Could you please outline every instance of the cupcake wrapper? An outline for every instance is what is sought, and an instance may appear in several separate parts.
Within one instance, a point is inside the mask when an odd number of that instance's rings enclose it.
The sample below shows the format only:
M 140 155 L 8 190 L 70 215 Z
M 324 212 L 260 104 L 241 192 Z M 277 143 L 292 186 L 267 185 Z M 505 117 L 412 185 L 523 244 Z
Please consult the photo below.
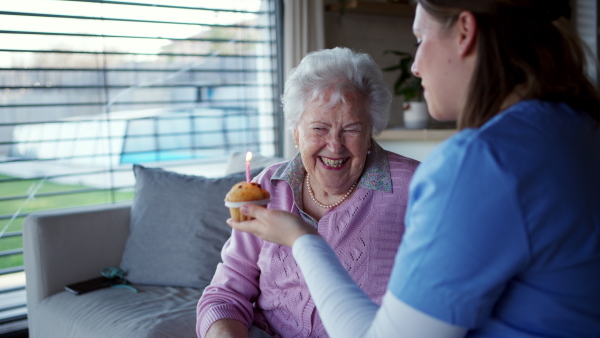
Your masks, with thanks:
M 233 202 L 225 200 L 225 206 L 231 208 L 239 208 L 243 205 L 248 204 L 267 205 L 270 201 L 270 198 L 266 198 L 268 199 L 249 201 Z

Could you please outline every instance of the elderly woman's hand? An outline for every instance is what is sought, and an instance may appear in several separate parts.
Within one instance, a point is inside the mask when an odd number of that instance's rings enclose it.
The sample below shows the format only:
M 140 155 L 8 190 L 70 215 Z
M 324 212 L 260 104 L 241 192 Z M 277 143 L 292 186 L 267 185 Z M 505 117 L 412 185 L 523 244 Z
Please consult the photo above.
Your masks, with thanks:
M 305 234 L 318 234 L 317 230 L 312 226 L 303 221 L 300 217 L 285 211 L 268 209 L 257 205 L 248 204 L 241 207 L 242 213 L 255 218 L 254 220 L 239 222 L 235 222 L 231 218 L 227 220 L 227 224 L 233 228 L 240 231 L 251 233 L 265 240 L 279 244 L 286 245 L 291 247 L 296 239 Z

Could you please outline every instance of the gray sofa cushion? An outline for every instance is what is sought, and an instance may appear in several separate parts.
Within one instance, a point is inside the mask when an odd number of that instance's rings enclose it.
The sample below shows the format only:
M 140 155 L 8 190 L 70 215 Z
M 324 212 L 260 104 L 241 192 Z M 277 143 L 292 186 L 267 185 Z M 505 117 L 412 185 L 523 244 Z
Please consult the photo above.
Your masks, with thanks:
M 131 212 L 131 233 L 127 241 L 120 266 L 127 274 L 127 278 L 131 283 L 138 284 L 177 286 L 204 288 L 211 280 L 216 266 L 220 261 L 220 250 L 230 235 L 231 229 L 224 221 L 230 217 L 229 211 L 224 205 L 225 195 L 234 184 L 245 180 L 245 173 L 238 173 L 219 178 L 210 178 L 180 174 L 164 170 L 134 165 L 134 171 L 136 179 L 134 199 Z M 258 168 L 252 171 L 252 177 L 262 169 Z
M 202 293 L 202 289 L 155 286 L 137 286 L 141 293 L 135 293 L 127 289 L 115 288 L 102 289 L 77 296 L 71 293 L 64 291 L 51 296 L 42 301 L 33 320 L 29 325 L 38 328 L 36 336 L 50 338 L 78 337 L 95 338 L 162 338 L 166 337 L 189 338 L 197 337 L 195 330 L 196 316 L 196 305 Z M 43 332 L 38 329 L 43 327 Z

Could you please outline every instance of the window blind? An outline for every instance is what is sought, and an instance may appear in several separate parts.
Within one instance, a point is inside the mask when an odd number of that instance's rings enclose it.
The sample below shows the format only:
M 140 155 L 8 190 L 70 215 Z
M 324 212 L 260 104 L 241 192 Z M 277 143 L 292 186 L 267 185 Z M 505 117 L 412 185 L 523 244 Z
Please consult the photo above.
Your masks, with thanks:
M 182 168 L 215 177 L 221 174 L 220 166 L 231 152 L 248 150 L 268 156 L 281 155 L 282 120 L 278 100 L 281 94 L 281 0 L 19 0 L 0 3 L 0 156 L 0 323 L 26 317 L 22 249 L 22 223 L 25 216 L 35 211 L 94 204 L 112 203 L 133 198 L 134 178 L 131 169 L 132 163 L 177 170 Z
M 588 73 L 590 77 L 598 87 L 598 38 L 599 34 L 598 15 L 598 6 L 597 1 L 587 0 L 571 0 L 571 5 L 574 9 L 572 17 L 575 26 L 578 33 L 590 50 L 593 55 L 588 55 Z

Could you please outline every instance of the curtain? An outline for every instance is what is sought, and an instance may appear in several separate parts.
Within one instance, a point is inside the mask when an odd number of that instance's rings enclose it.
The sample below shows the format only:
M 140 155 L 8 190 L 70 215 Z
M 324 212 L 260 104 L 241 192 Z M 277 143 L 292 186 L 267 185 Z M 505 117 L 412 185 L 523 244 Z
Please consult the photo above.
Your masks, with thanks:
M 324 28 L 324 5 L 323 0 L 285 0 L 284 5 L 284 77 L 285 80 L 290 71 L 297 66 L 303 57 L 309 52 L 321 49 L 325 47 Z M 290 132 L 286 130 L 284 137 L 284 156 L 290 158 L 298 151 L 294 148 L 294 141 Z

